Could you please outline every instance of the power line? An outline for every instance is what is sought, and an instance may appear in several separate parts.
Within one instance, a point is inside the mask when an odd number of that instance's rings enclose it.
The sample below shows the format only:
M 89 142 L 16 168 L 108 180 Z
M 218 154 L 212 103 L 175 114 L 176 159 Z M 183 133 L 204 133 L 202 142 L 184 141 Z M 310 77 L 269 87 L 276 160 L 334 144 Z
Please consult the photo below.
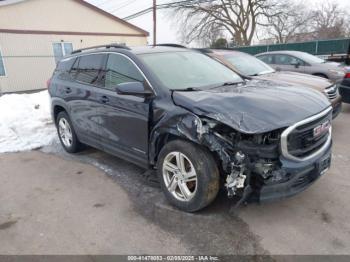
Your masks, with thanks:
M 160 9 L 173 8 L 181 6 L 181 4 L 187 4 L 202 3 L 206 3 L 214 1 L 212 0 L 189 0 L 185 1 L 181 1 L 164 4 L 162 4 L 156 5 L 156 6 L 158 10 Z M 153 11 L 153 7 L 150 7 L 135 13 L 123 18 L 123 20 L 130 20 L 148 13 Z
M 136 2 L 136 0 L 132 0 L 130 1 L 126 1 L 122 3 L 123 4 L 119 6 L 114 8 L 114 9 L 109 12 L 113 13 L 118 10 L 128 6 Z

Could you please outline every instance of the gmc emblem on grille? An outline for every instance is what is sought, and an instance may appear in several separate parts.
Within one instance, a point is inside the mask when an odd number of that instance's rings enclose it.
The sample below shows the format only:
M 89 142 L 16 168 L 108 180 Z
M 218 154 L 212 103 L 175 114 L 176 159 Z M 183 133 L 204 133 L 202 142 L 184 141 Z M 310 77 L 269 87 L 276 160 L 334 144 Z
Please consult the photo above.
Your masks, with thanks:
M 327 120 L 327 121 L 321 124 L 313 129 L 313 133 L 314 137 L 318 137 L 322 135 L 327 132 L 328 132 L 328 131 L 330 127 L 330 125 L 331 125 L 329 120 Z

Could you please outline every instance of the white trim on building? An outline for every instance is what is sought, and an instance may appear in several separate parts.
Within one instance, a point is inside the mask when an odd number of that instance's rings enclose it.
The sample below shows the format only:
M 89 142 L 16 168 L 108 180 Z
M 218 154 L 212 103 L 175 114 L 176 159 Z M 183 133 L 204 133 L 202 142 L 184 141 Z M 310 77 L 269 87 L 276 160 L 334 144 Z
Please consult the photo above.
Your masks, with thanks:
M 3 74 L 0 70 L 0 78 L 7 77 L 5 62 L 4 56 L 0 45 L 0 65 L 1 65 L 3 69 Z

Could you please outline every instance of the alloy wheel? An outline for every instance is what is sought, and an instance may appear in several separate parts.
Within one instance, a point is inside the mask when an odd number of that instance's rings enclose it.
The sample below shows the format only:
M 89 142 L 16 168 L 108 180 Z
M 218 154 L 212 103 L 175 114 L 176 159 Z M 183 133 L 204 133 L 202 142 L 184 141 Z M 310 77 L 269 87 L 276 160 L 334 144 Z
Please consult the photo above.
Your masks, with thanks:
M 197 189 L 197 174 L 194 166 L 187 156 L 180 152 L 170 152 L 165 158 L 163 164 L 162 172 L 165 185 L 168 191 L 177 199 L 181 201 L 187 202 L 191 200 L 195 196 Z
M 63 141 L 64 146 L 68 148 L 72 146 L 73 142 L 73 136 L 71 128 L 69 123 L 65 118 L 61 118 L 59 121 L 58 126 L 58 130 L 62 143 Z

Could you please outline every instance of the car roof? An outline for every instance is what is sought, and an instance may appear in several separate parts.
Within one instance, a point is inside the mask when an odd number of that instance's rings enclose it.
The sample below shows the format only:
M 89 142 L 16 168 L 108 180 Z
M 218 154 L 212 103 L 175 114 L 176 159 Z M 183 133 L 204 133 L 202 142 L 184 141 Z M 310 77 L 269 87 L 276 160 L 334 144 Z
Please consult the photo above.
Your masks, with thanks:
M 141 46 L 139 47 L 131 47 L 129 51 L 137 55 L 138 54 L 158 53 L 169 52 L 179 52 L 192 51 L 189 49 L 179 47 L 161 46 Z
M 264 55 L 275 54 L 283 54 L 296 55 L 304 53 L 304 52 L 299 51 L 287 50 L 282 50 L 280 51 L 273 51 L 261 53 L 257 54 L 256 56 Z
M 223 49 L 211 49 L 209 50 L 216 54 L 221 55 L 233 54 L 240 55 L 250 55 L 247 53 L 235 50 Z
M 104 47 L 99 46 L 95 47 L 97 48 L 91 47 L 91 49 L 82 49 L 82 51 L 78 50 L 73 52 L 71 55 L 66 56 L 61 60 L 64 60 L 75 57 L 84 55 L 100 53 L 107 52 L 118 52 L 122 51 L 124 53 L 128 52 L 132 53 L 136 55 L 142 54 L 157 53 L 180 52 L 191 51 L 191 49 L 181 48 L 177 47 L 159 46 L 151 46 L 129 47 L 121 47 L 123 46 L 117 47 L 112 46 L 108 47 Z

